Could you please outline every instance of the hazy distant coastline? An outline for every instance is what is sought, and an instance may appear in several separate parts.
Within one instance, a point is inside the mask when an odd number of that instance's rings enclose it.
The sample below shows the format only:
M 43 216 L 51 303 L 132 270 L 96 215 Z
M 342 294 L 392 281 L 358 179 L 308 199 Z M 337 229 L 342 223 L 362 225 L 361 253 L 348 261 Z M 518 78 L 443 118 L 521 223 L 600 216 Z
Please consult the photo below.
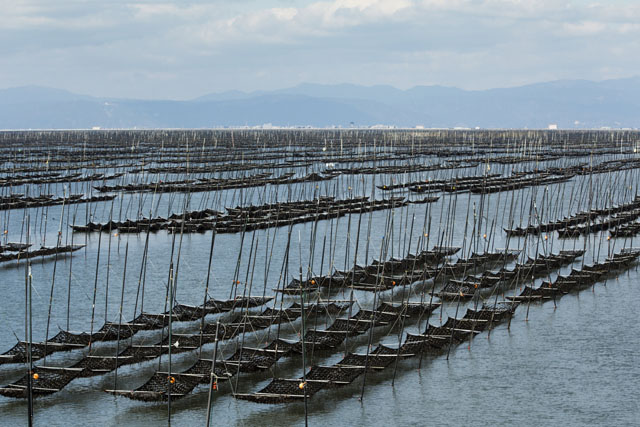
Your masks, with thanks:
M 286 89 L 248 93 L 236 91 L 209 94 L 188 101 L 119 99 L 93 97 L 45 87 L 29 86 L 0 90 L 0 129 L 146 128 L 205 128 L 229 126 L 265 126 L 366 127 L 378 125 L 404 127 L 532 128 L 543 129 L 555 124 L 559 129 L 640 128 L 640 77 L 597 82 L 582 80 L 565 80 L 508 88 L 472 91 L 440 86 L 419 86 L 406 90 L 385 86 L 332 85 L 304 84 Z

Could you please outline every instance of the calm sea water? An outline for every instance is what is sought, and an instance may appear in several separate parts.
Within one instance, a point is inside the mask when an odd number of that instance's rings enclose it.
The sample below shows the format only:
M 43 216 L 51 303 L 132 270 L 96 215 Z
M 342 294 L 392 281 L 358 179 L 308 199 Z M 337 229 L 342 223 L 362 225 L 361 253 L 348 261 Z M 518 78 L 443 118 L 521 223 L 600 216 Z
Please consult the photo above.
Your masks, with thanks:
M 471 344 L 455 347 L 447 361 L 445 356 L 426 356 L 419 368 L 417 359 L 401 361 L 392 387 L 393 367 L 368 376 L 363 401 L 359 401 L 362 377 L 342 389 L 321 391 L 309 400 L 308 413 L 310 425 L 637 425 L 640 418 L 640 369 L 639 364 L 640 336 L 636 328 L 639 300 L 637 267 L 577 294 L 563 296 L 555 309 L 552 302 L 531 306 L 529 321 L 525 321 L 526 306 L 518 309 L 509 329 L 503 323 L 490 334 L 482 333 Z M 543 188 L 491 195 L 481 207 L 479 196 L 466 194 L 446 195 L 431 207 L 430 247 L 446 227 L 446 218 L 454 215 L 454 231 L 447 242 L 477 250 L 504 248 L 510 210 L 526 226 L 532 193 L 541 218 L 556 218 L 583 208 L 574 199 L 583 194 L 588 178 L 578 177 L 567 183 Z M 44 340 L 50 291 L 54 283 L 50 336 L 66 328 L 69 273 L 71 269 L 70 330 L 87 332 L 90 328 L 99 234 L 74 235 L 74 242 L 88 245 L 72 257 L 59 258 L 54 281 L 53 260 L 34 260 L 32 267 L 33 285 L 34 341 Z M 111 396 L 101 391 L 114 387 L 114 374 L 73 381 L 59 393 L 35 401 L 35 425 L 163 425 L 167 423 L 167 404 L 149 404 Z M 117 321 L 122 297 L 123 320 L 132 319 L 146 235 L 110 236 L 102 234 L 94 329 L 100 328 L 105 319 Z M 358 262 L 365 263 L 379 257 L 386 222 L 393 219 L 393 245 L 386 257 L 400 256 L 416 249 L 428 206 L 412 205 L 406 208 L 378 212 L 362 218 Z M 212 414 L 213 425 L 293 425 L 304 423 L 304 404 L 262 405 L 233 399 L 229 383 L 222 383 L 214 396 Z M 240 263 L 241 294 L 246 277 L 252 278 L 253 295 L 271 294 L 277 286 L 287 241 L 287 228 L 255 232 L 255 269 L 248 269 L 252 233 L 245 236 Z M 25 271 L 23 263 L 0 266 L 0 320 L 0 353 L 24 338 L 24 305 Z M 180 246 L 177 301 L 186 304 L 199 304 L 203 302 L 211 233 L 185 235 Z M 314 273 L 327 272 L 330 251 L 336 268 L 343 269 L 348 239 L 351 247 L 347 265 L 353 264 L 358 218 L 319 222 L 313 262 Z M 163 231 L 150 235 L 144 306 L 146 312 L 163 311 L 172 237 Z M 209 297 L 229 298 L 241 242 L 240 234 L 217 235 Z M 182 210 L 182 196 L 121 195 L 114 205 L 114 218 L 134 217 L 139 205 L 145 214 L 156 206 L 160 215 Z M 207 388 L 201 385 L 188 397 L 172 403 L 172 425 L 202 425 L 206 418 Z M 283 358 L 272 371 L 240 376 L 237 391 L 254 393 L 267 384 L 273 375 L 292 379 L 303 374 L 300 357 Z M 289 269 L 296 277 L 301 264 L 305 273 L 310 263 L 311 223 L 293 227 Z M 34 241 L 54 244 L 63 208 L 54 206 L 47 211 L 46 233 L 42 225 L 42 211 L 29 210 Z M 530 254 L 585 247 L 582 239 L 562 241 L 551 237 L 548 241 L 511 239 L 509 248 L 524 248 Z M 118 372 L 118 389 L 132 389 L 144 383 L 158 368 L 158 360 L 121 368 Z M 606 258 L 607 252 L 634 245 L 632 240 L 604 240 L 593 234 L 586 243 L 585 262 Z M 26 425 L 26 402 L 0 397 L 0 425 Z M 194 194 L 191 201 L 192 208 L 238 205 L 239 191 L 215 195 Z M 353 195 L 370 194 L 372 176 L 360 180 L 340 177 L 339 188 L 351 186 Z M 610 198 L 602 194 L 600 203 L 628 201 L 635 193 L 636 173 L 626 172 L 631 188 L 625 195 L 619 187 Z M 19 241 L 24 221 L 21 211 L 3 217 L 9 225 L 8 241 Z M 51 355 L 46 361 L 55 366 L 69 366 L 83 356 L 80 351 Z M 5 384 L 22 377 L 25 366 L 7 365 L 0 367 L 0 383 Z M 62 218 L 63 239 L 70 241 L 66 222 L 68 213 L 83 224 L 88 215 L 83 205 L 75 205 Z M 397 334 L 380 328 L 375 330 L 374 343 L 397 344 Z M 476 223 L 481 218 L 493 240 L 472 238 L 475 209 Z M 261 331 L 246 337 L 248 345 L 261 345 L 273 338 L 273 332 Z M 107 220 L 111 202 L 91 206 L 94 221 Z M 198 354 L 180 354 L 173 359 L 173 369 L 187 368 Z M 316 354 L 312 363 L 326 365 L 337 362 L 343 354 Z M 295 338 L 300 328 L 300 321 L 283 326 L 283 338 Z M 610 176 L 595 175 L 591 184 L 608 192 Z M 373 294 L 356 292 L 357 303 L 365 308 L 373 305 Z M 157 331 L 139 334 L 133 342 L 152 343 L 159 339 Z M 304 186 L 293 189 L 279 188 L 278 199 L 295 198 Z M 317 187 L 306 185 L 307 198 L 315 191 L 330 195 L 333 184 Z M 256 202 L 266 194 L 253 189 L 241 195 L 245 201 Z M 367 336 L 352 341 L 350 350 L 365 351 Z M 197 331 L 198 323 L 177 323 L 177 331 Z M 235 349 L 233 340 L 222 345 L 222 356 L 229 356 Z M 455 314 L 455 305 L 444 306 L 442 321 Z M 423 331 L 425 321 L 408 325 L 407 332 Z M 411 299 L 418 300 L 425 287 L 413 286 Z M 401 294 L 385 292 L 383 299 L 400 300 Z M 123 282 L 124 258 L 128 244 L 127 274 Z M 325 260 L 321 260 L 323 237 L 327 236 Z M 210 358 L 213 345 L 206 345 L 202 353 Z M 430 318 L 433 324 L 440 322 L 439 311 Z M 109 286 L 108 301 L 105 305 L 107 274 Z M 103 351 L 116 348 L 110 343 Z M 296 299 L 285 299 L 285 306 Z M 377 177 L 378 184 L 387 178 Z

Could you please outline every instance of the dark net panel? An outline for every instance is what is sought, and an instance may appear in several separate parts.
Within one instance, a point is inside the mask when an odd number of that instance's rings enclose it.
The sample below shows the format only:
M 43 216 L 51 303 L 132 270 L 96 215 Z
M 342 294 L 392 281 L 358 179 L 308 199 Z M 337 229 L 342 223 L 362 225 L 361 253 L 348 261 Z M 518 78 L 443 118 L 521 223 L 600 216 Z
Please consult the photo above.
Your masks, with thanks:
M 318 380 L 329 381 L 328 386 L 337 386 L 352 382 L 365 371 L 361 368 L 345 368 L 337 366 L 313 366 L 306 376 L 306 380 Z
M 391 364 L 396 359 L 395 355 L 391 356 L 386 356 L 370 354 L 369 355 L 350 353 L 335 365 L 340 366 L 346 366 L 365 367 L 368 369 L 383 369 Z
M 363 333 L 368 330 L 370 326 L 370 322 L 358 322 L 353 320 L 343 319 L 336 319 L 332 325 L 327 328 L 327 330 L 332 331 L 348 332 L 350 336 L 351 335 L 357 335 Z
M 250 349 L 238 349 L 233 355 L 226 360 L 227 363 L 232 365 L 237 364 L 242 372 L 254 372 L 267 369 L 275 363 L 277 359 L 275 353 L 271 352 L 267 352 L 256 349 L 248 350 Z
M 131 322 L 136 325 L 137 325 L 140 330 L 150 330 L 161 329 L 167 325 L 168 325 L 169 319 L 165 314 L 159 314 L 141 313 Z
M 18 342 L 16 345 L 4 353 L 0 359 L 0 364 L 15 363 L 27 363 L 27 344 L 23 342 Z M 37 360 L 54 352 L 54 346 L 46 346 L 42 343 L 31 343 L 31 350 L 32 360 Z
M 88 345 L 91 339 L 90 335 L 86 333 L 73 333 L 66 331 L 61 331 L 50 339 L 47 341 L 60 344 L 71 344 L 77 346 L 84 346 Z
M 4 387 L 0 388 L 0 394 L 7 397 L 18 398 L 28 398 L 28 384 L 30 377 L 33 397 L 49 395 L 59 391 L 75 378 L 79 375 L 79 371 L 60 368 L 54 368 L 44 369 L 35 367 L 30 375 L 26 375 L 13 383 Z
M 470 330 L 483 331 L 488 325 L 488 321 L 479 321 L 467 319 L 459 319 L 449 318 L 442 327 L 449 328 L 454 328 L 459 329 Z
M 241 395 L 236 395 L 236 398 L 252 401 L 258 403 L 265 403 L 272 404 L 283 403 L 293 401 L 302 401 L 306 395 L 308 399 L 325 386 L 321 383 L 310 383 L 312 382 L 303 383 L 302 380 L 280 379 L 275 379 L 264 388 L 255 394 Z
M 305 341 L 305 348 L 308 349 L 312 348 L 315 350 L 322 350 L 331 349 L 336 347 L 343 342 L 347 334 L 339 332 L 317 331 L 311 330 L 306 332 L 304 337 Z M 300 342 L 295 345 L 294 351 L 300 353 L 302 350 L 302 343 Z

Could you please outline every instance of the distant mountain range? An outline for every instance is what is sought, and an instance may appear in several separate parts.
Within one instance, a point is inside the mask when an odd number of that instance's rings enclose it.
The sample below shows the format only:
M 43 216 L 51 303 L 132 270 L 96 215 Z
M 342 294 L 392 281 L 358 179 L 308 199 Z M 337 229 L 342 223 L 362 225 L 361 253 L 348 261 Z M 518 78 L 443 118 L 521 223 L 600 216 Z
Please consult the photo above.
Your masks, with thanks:
M 246 93 L 238 91 L 208 94 L 189 101 L 147 100 L 102 98 L 75 94 L 64 90 L 31 86 L 0 90 L 0 129 L 135 128 L 207 128 L 225 126 L 255 126 L 270 124 L 274 126 L 361 127 L 381 124 L 402 127 L 416 127 L 547 128 L 549 124 L 557 124 L 559 128 L 574 129 L 609 127 L 616 128 L 640 128 L 640 77 L 604 81 L 566 80 L 508 88 L 472 91 L 440 86 L 418 86 L 404 91 L 390 86 L 376 86 L 303 84 L 287 89 Z

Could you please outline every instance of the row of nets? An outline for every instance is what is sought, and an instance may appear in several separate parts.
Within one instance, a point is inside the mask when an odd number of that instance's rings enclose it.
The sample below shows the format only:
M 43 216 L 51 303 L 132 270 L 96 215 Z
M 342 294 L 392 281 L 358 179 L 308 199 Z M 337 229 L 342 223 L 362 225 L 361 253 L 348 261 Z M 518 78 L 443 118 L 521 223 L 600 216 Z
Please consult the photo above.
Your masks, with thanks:
M 130 338 L 136 333 L 143 330 L 157 330 L 168 326 L 170 315 L 172 320 L 177 322 L 198 320 L 209 314 L 215 314 L 232 311 L 238 308 L 250 308 L 263 305 L 273 299 L 272 297 L 238 297 L 230 300 L 220 300 L 210 299 L 201 306 L 193 306 L 181 304 L 176 304 L 172 310 L 164 313 L 141 313 L 130 322 L 124 323 L 107 322 L 97 331 L 91 334 L 85 332 L 77 333 L 66 331 L 61 331 L 53 337 L 45 342 L 39 343 L 31 343 L 31 360 L 38 360 L 53 353 L 71 350 L 86 347 L 91 343 L 117 340 Z M 12 363 L 27 363 L 27 342 L 20 341 L 12 348 L 0 355 L 0 365 Z
M 277 404 L 309 398 L 321 390 L 349 385 L 366 371 L 378 371 L 383 370 L 400 359 L 412 357 L 427 352 L 441 352 L 449 349 L 453 346 L 469 340 L 492 325 L 496 325 L 513 315 L 519 302 L 515 301 L 505 301 L 493 306 L 484 306 L 480 309 L 468 309 L 461 319 L 449 318 L 441 327 L 428 324 L 423 334 L 407 334 L 404 343 L 396 349 L 380 344 L 370 352 L 364 354 L 358 353 L 349 353 L 338 362 L 331 366 L 313 366 L 302 378 L 290 379 L 274 379 L 259 391 L 251 394 L 234 394 L 236 398 L 260 403 Z M 549 286 L 544 289 L 564 289 L 560 295 L 569 291 L 577 291 L 595 283 L 608 273 L 627 268 L 640 254 L 625 252 L 582 270 L 573 270 L 568 276 L 560 276 Z

